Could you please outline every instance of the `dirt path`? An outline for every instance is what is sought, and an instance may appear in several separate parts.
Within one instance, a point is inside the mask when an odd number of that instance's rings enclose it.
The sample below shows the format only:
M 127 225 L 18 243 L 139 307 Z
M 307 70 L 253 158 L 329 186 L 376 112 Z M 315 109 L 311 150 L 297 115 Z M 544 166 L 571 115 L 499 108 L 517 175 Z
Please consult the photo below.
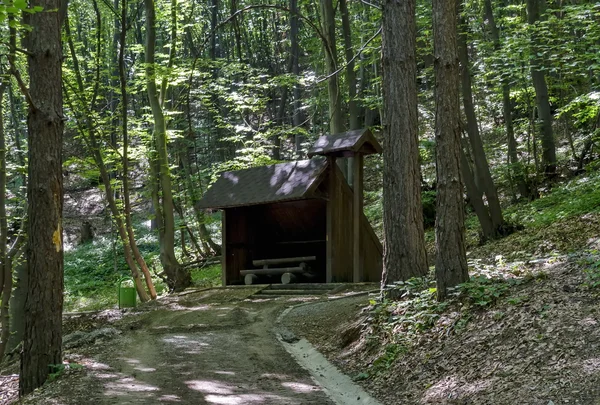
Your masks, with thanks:
M 157 304 L 156 308 L 123 318 L 113 325 L 124 333 L 109 341 L 71 350 L 66 357 L 77 360 L 85 368 L 68 372 L 26 400 L 25 404 L 146 404 L 167 402 L 190 404 L 282 404 L 288 405 L 333 404 L 326 394 L 280 345 L 272 331 L 277 314 L 290 303 L 280 300 L 261 302 L 246 300 L 217 293 L 202 293 Z

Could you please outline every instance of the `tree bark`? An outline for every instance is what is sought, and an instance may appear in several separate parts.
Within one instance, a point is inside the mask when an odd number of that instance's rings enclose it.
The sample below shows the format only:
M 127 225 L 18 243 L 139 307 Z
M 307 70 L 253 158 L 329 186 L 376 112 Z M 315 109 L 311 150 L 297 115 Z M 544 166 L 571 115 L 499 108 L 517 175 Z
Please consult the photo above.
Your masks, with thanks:
M 298 0 L 290 0 L 290 49 L 292 64 L 292 73 L 298 82 L 300 79 L 300 70 L 299 62 L 300 50 L 298 37 L 299 33 Z M 300 127 L 304 120 L 304 115 L 301 109 L 301 99 L 302 93 L 300 83 L 296 82 L 293 89 L 293 116 L 292 121 L 295 131 L 295 136 L 294 140 L 295 146 L 295 152 L 298 157 L 301 153 L 301 147 L 303 138 L 300 132 Z
M 544 172 L 547 177 L 553 177 L 556 173 L 556 149 L 552 125 L 552 117 L 547 85 L 544 72 L 540 69 L 543 65 L 543 60 L 537 55 L 541 52 L 540 45 L 541 40 L 535 30 L 537 29 L 536 24 L 540 19 L 539 2 L 544 0 L 527 0 L 527 8 L 528 22 L 534 31 L 532 33 L 532 56 L 530 68 L 534 88 L 536 95 L 536 102 L 538 114 L 539 126 L 541 133 L 542 155 L 542 163 Z
M 161 204 L 164 230 L 160 242 L 160 259 L 167 277 L 167 282 L 170 288 L 175 291 L 180 291 L 191 285 L 191 276 L 188 270 L 180 266 L 176 258 L 174 249 L 175 243 L 175 226 L 173 198 L 167 146 L 166 126 L 164 114 L 162 109 L 156 84 L 155 65 L 156 25 L 155 7 L 154 0 L 145 0 L 146 16 L 146 80 L 148 97 L 154 120 L 154 137 L 158 160 L 159 185 L 162 196 Z
M 492 224 L 493 231 L 485 237 L 493 239 L 502 236 L 502 232 L 504 225 L 504 221 L 500 204 L 497 192 L 490 170 L 481 138 L 473 101 L 472 88 L 472 83 L 469 64 L 465 24 L 462 22 L 461 32 L 458 36 L 459 44 L 459 58 L 461 66 L 462 92 L 463 104 L 467 122 L 467 133 L 473 154 L 475 183 L 480 190 L 487 198 L 487 206 Z
M 329 120 L 330 134 L 343 132 L 344 126 L 344 122 L 342 112 L 342 98 L 339 85 L 338 75 L 335 73 L 337 69 L 337 52 L 335 32 L 335 11 L 333 7 L 332 0 L 321 0 L 322 28 L 324 39 L 325 37 L 324 50 L 328 77 L 329 113 Z M 344 174 L 347 175 L 347 170 L 343 170 Z
M 387 0 L 383 8 L 382 54 L 384 114 L 383 120 L 384 150 L 383 201 L 383 212 L 385 239 L 384 266 L 382 281 L 382 288 L 395 281 L 426 275 L 428 270 L 424 236 L 424 228 L 421 199 L 418 136 L 418 122 L 416 76 L 416 0 L 401 1 Z
M 128 106 L 127 79 L 125 69 L 125 61 L 124 59 L 125 53 L 127 26 L 127 12 L 128 4 L 127 0 L 122 0 L 119 40 L 120 43 L 118 61 L 119 69 L 119 80 L 121 96 L 121 119 L 123 142 L 123 149 L 122 164 L 123 176 L 122 181 L 125 224 L 129 243 L 134 258 L 143 274 L 151 299 L 156 299 L 157 295 L 150 271 L 137 245 L 134 232 L 131 216 L 131 209 L 129 185 L 129 166 L 128 149 L 129 145 L 128 128 Z
M 466 190 L 470 203 L 473 208 L 482 228 L 483 241 L 493 237 L 494 233 L 494 227 L 487 208 L 483 201 L 483 196 L 481 191 L 477 186 L 474 179 L 474 176 L 470 168 L 468 160 L 463 149 L 461 149 L 461 171 L 465 185 Z
M 355 69 L 354 54 L 352 43 L 350 20 L 348 8 L 346 0 L 339 0 L 340 9 L 342 20 L 342 28 L 344 43 L 344 50 L 346 61 L 346 80 L 348 87 L 348 103 L 349 125 L 349 130 L 359 129 L 361 126 L 359 112 L 359 108 L 357 100 L 357 86 Z M 348 168 L 348 183 L 353 185 L 353 172 L 354 158 L 350 157 L 347 162 Z
M 139 272 L 134 259 L 128 234 L 120 212 L 117 203 L 110 178 L 110 174 L 101 151 L 99 142 L 96 135 L 96 131 L 90 111 L 93 111 L 95 107 L 93 100 L 89 105 L 85 97 L 85 88 L 79 65 L 78 59 L 72 39 L 70 31 L 68 15 L 67 15 L 65 30 L 78 89 L 80 94 L 79 98 L 84 102 L 82 108 L 85 124 L 80 126 L 79 129 L 88 148 L 89 148 L 93 158 L 100 172 L 100 176 L 105 188 L 105 194 L 113 219 L 115 223 L 123 246 L 124 256 L 132 275 L 138 296 L 142 302 L 148 301 L 149 297 L 143 286 Z M 152 287 L 150 291 L 154 290 L 152 281 L 148 274 L 145 282 Z M 98 80 L 96 80 L 94 93 L 98 91 L 99 85 Z M 96 54 L 100 55 L 100 44 Z M 97 96 L 91 97 L 95 100 Z M 67 96 L 67 101 L 69 104 L 69 99 Z
M 468 273 L 465 246 L 463 187 L 460 170 L 461 150 L 460 134 L 459 73 L 457 41 L 457 31 L 456 0 L 433 0 L 434 58 L 436 120 L 435 124 L 437 196 L 436 201 L 436 267 L 437 295 L 439 300 L 444 300 L 447 296 L 448 289 L 468 280 Z
M 517 148 L 517 143 L 514 132 L 512 105 L 510 97 L 510 86 L 507 79 L 501 77 L 502 93 L 503 115 L 507 137 L 508 155 L 509 161 L 511 166 L 512 176 L 517 185 L 517 188 L 521 196 L 526 198 L 530 197 L 531 193 L 528 186 L 523 166 L 518 157 Z M 491 0 L 484 0 L 485 17 L 487 21 L 496 51 L 500 49 L 500 38 L 493 11 Z
M 28 155 L 29 159 L 27 196 L 28 200 L 28 240 L 27 257 L 29 276 L 28 291 L 25 306 L 25 330 L 19 382 L 19 394 L 25 395 L 44 384 L 53 367 L 62 363 L 63 253 L 62 226 L 63 190 L 62 167 L 62 143 L 64 124 L 62 93 L 62 66 L 61 27 L 59 14 L 60 0 L 30 0 L 30 7 L 42 6 L 45 11 L 31 14 L 27 20 L 31 30 L 27 36 L 29 84 L 28 98 L 30 103 L 27 122 L 28 128 Z

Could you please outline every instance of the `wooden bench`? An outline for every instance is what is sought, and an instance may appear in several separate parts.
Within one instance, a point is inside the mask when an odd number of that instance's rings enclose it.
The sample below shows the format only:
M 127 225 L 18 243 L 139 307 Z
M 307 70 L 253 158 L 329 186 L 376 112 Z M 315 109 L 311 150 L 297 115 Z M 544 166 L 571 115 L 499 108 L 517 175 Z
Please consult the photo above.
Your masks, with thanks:
M 240 273 L 244 278 L 245 285 L 251 285 L 257 281 L 259 275 L 281 275 L 281 280 L 282 284 L 286 284 L 293 283 L 296 279 L 296 274 L 301 274 L 311 278 L 314 274 L 310 273 L 310 268 L 307 262 L 316 261 L 316 256 L 306 256 L 300 257 L 253 260 L 253 266 L 263 266 L 259 269 L 251 269 L 241 270 Z M 286 267 L 268 267 L 272 265 L 293 264 L 298 263 L 298 266 Z

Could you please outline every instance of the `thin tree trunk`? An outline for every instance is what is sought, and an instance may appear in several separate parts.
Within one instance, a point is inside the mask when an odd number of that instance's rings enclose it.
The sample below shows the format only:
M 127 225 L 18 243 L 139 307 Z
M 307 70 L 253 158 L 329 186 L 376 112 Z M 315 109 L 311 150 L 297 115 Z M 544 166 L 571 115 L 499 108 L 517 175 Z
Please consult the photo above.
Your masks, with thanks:
M 79 93 L 79 97 L 84 105 L 79 109 L 83 112 L 85 123 L 85 128 L 79 128 L 99 170 L 101 178 L 105 188 L 105 195 L 114 220 L 121 238 L 126 262 L 131 271 L 135 286 L 139 297 L 142 302 L 148 301 L 149 297 L 143 286 L 140 275 L 132 254 L 129 238 L 118 207 L 110 178 L 109 171 L 104 161 L 90 112 L 94 110 L 95 106 L 93 101 L 89 105 L 84 98 L 85 88 L 79 65 L 78 59 L 72 39 L 70 31 L 68 15 L 65 27 L 67 40 Z M 98 78 L 96 78 L 93 100 L 95 101 L 99 85 Z M 98 49 L 97 54 L 101 54 Z M 71 102 L 68 98 L 66 102 Z
M 483 196 L 481 191 L 477 186 L 466 155 L 463 149 L 461 147 L 461 171 L 467 193 L 470 203 L 473 208 L 481 226 L 483 235 L 482 242 L 494 237 L 495 230 L 487 208 L 483 201 Z
M 28 54 L 29 90 L 26 94 L 29 102 L 28 125 L 28 185 L 27 189 L 28 203 L 28 237 L 27 260 L 29 268 L 28 292 L 25 307 L 25 330 L 19 382 L 19 395 L 26 395 L 44 384 L 50 372 L 62 362 L 63 257 L 62 222 L 63 192 L 62 165 L 62 152 L 64 121 L 62 97 L 62 63 L 61 30 L 59 14 L 60 0 L 30 0 L 30 7 L 42 7 L 45 11 L 29 15 L 26 22 L 31 27 L 27 34 L 26 45 Z
M 301 147 L 303 139 L 302 135 L 300 133 L 300 127 L 304 120 L 304 115 L 301 109 L 301 101 L 302 93 L 299 81 L 300 79 L 300 74 L 299 59 L 300 51 L 298 38 L 299 30 L 298 5 L 298 0 L 290 0 L 290 51 L 292 63 L 292 73 L 297 81 L 294 85 L 293 94 L 293 116 L 292 120 L 295 132 L 295 152 L 298 157 L 301 153 Z
M 191 277 L 188 270 L 181 267 L 176 258 L 174 249 L 175 243 L 175 225 L 173 199 L 167 147 L 166 126 L 164 114 L 162 109 L 156 82 L 155 67 L 156 25 L 155 7 L 154 0 L 145 0 L 146 16 L 146 80 L 148 97 L 154 120 L 154 131 L 155 145 L 158 157 L 158 165 L 159 183 L 162 194 L 162 216 L 164 230 L 163 237 L 160 242 L 160 256 L 162 265 L 167 276 L 167 280 L 170 288 L 175 291 L 180 291 L 191 285 Z
M 6 145 L 4 123 L 4 113 L 3 108 L 4 94 L 7 84 L 5 81 L 0 84 L 0 295 L 1 299 L 0 304 L 0 363 L 2 363 L 9 336 L 10 328 L 9 306 L 12 290 L 12 261 L 9 262 L 7 253 L 8 231 L 6 205 L 6 177 L 7 171 L 6 156 Z
M 434 56 L 436 120 L 435 126 L 436 140 L 436 169 L 437 187 L 436 210 L 436 267 L 437 295 L 439 300 L 444 300 L 447 296 L 448 289 L 468 280 L 468 271 L 466 258 L 465 243 L 463 186 L 461 177 L 460 166 L 461 157 L 459 91 L 459 72 L 457 38 L 456 0 L 433 0 Z
M 487 198 L 487 204 L 490 217 L 492 222 L 493 232 L 487 236 L 493 238 L 502 236 L 504 221 L 500 204 L 496 188 L 491 175 L 489 166 L 481 138 L 473 101 L 472 90 L 472 84 L 469 63 L 466 35 L 466 28 L 463 21 L 461 32 L 458 36 L 459 44 L 459 57 L 461 66 L 462 92 L 463 104 L 467 122 L 467 132 L 472 151 L 473 152 L 475 183 L 480 190 Z
M 124 61 L 127 27 L 127 12 L 128 4 L 127 0 L 122 0 L 121 9 L 121 19 L 120 23 L 121 27 L 119 38 L 120 42 L 118 63 L 119 67 L 119 77 L 121 96 L 121 119 L 122 125 L 123 147 L 122 165 L 123 175 L 122 181 L 125 225 L 131 250 L 136 262 L 143 274 L 151 299 L 156 299 L 157 295 L 152 278 L 152 276 L 136 242 L 131 215 L 131 209 L 129 185 L 129 167 L 128 148 L 129 144 L 128 131 L 128 105 L 127 80 L 125 70 L 125 59 Z
M 552 117 L 547 85 L 544 72 L 540 69 L 544 66 L 541 57 L 537 55 L 541 52 L 539 48 L 541 40 L 535 30 L 539 29 L 536 25 L 540 18 L 539 2 L 544 0 L 526 0 L 527 6 L 528 23 L 534 30 L 532 34 L 532 46 L 531 73 L 533 84 L 536 94 L 536 101 L 538 116 L 540 123 L 542 151 L 542 163 L 544 172 L 547 177 L 553 177 L 556 173 L 556 149 L 552 125 Z
M 327 72 L 329 76 L 327 81 L 328 85 L 329 105 L 329 125 L 331 134 L 343 132 L 344 122 L 342 112 L 342 98 L 339 83 L 338 75 L 335 73 L 337 69 L 337 51 L 335 31 L 335 11 L 333 7 L 332 0 L 321 0 L 322 27 L 323 35 L 326 41 L 323 45 L 324 49 Z
M 524 168 L 518 157 L 517 148 L 517 143 L 514 132 L 512 105 L 510 97 L 510 86 L 507 78 L 503 76 L 501 79 L 502 91 L 503 115 L 507 137 L 508 155 L 511 167 L 513 177 L 517 185 L 517 188 L 522 197 L 529 197 L 531 193 L 527 184 Z M 501 48 L 499 32 L 495 20 L 491 0 L 484 0 L 484 8 L 485 18 L 489 27 L 496 52 Z
M 416 73 L 416 0 L 401 1 L 386 0 L 383 10 L 383 25 L 382 54 L 384 109 L 383 126 L 385 146 L 384 150 L 383 199 L 383 211 L 385 240 L 384 267 L 382 281 L 382 288 L 396 281 L 426 275 L 428 271 L 424 234 L 424 228 L 421 199 L 418 136 L 418 123 Z

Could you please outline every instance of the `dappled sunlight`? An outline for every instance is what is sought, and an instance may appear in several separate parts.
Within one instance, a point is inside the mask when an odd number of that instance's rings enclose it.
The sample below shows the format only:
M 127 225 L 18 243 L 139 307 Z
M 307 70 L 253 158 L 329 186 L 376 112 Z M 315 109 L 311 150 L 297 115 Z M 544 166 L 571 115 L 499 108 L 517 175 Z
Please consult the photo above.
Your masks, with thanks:
M 243 394 L 239 395 L 224 396 L 214 395 L 208 395 L 204 398 L 208 403 L 213 404 L 234 405 L 255 404 L 259 404 L 263 403 L 268 399 L 278 398 L 272 395 Z
M 284 387 L 299 393 L 309 393 L 313 391 L 321 389 L 318 386 L 295 382 L 283 382 L 281 385 Z
M 185 354 L 200 354 L 203 350 L 201 349 L 210 346 L 209 343 L 201 341 L 197 339 L 193 339 L 188 336 L 180 335 L 172 335 L 170 336 L 166 336 L 162 338 L 162 341 L 169 344 L 173 346 L 179 350 L 183 349 Z
M 186 381 L 185 384 L 191 389 L 205 393 L 220 394 L 234 394 L 234 389 L 228 385 L 222 382 L 217 381 L 203 380 L 193 380 L 191 381 Z
M 145 372 L 152 372 L 156 371 L 156 368 L 148 367 L 134 367 L 134 370 Z
M 233 184 L 238 184 L 240 177 L 233 172 L 226 172 L 224 173 L 223 174 L 223 178 L 224 178 Z
M 175 395 L 163 395 L 157 399 L 160 401 L 163 402 L 182 402 L 181 398 L 179 396 Z
M 193 380 L 184 382 L 190 389 L 204 393 L 206 401 L 211 404 L 229 404 L 233 405 L 252 404 L 259 404 L 264 403 L 268 400 L 277 400 L 285 401 L 285 398 L 277 395 L 262 393 L 247 393 L 248 390 L 236 384 L 228 384 L 224 382 L 212 380 Z M 237 390 L 241 390 L 245 393 L 238 393 Z
M 582 365 L 583 369 L 586 374 L 595 374 L 600 373 L 600 358 L 592 358 L 585 360 Z
M 302 198 L 316 181 L 322 178 L 322 174 L 327 164 L 327 160 L 320 158 L 264 166 L 260 166 L 232 172 L 225 172 L 207 191 L 197 206 L 201 208 L 220 208 L 274 202 L 290 199 L 297 199 Z
M 118 376 L 117 374 L 109 373 L 97 373 L 93 375 L 96 376 L 94 377 L 101 379 L 111 379 L 118 378 Z
M 151 392 L 160 390 L 158 387 L 139 381 L 132 377 L 124 377 L 114 382 L 110 382 L 105 385 L 106 390 L 105 395 L 115 395 L 126 395 L 130 392 Z
M 265 373 L 261 375 L 261 378 L 276 379 L 281 381 L 288 380 L 289 380 L 290 377 L 286 375 L 281 374 Z
M 449 400 L 467 397 L 489 388 L 492 384 L 492 380 L 479 380 L 474 382 L 468 383 L 454 376 L 450 376 L 440 380 L 425 391 L 423 398 L 423 402 L 440 403 L 444 403 Z
M 221 375 L 228 375 L 232 376 L 236 374 L 235 372 L 229 371 L 213 371 L 213 373 Z

